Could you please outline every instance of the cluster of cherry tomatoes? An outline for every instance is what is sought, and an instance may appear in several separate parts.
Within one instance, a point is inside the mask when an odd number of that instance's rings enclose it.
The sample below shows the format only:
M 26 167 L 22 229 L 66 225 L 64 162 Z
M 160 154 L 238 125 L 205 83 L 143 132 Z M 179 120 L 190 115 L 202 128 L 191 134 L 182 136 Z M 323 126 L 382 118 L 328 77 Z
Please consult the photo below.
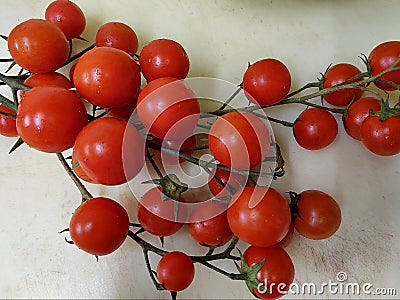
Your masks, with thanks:
M 59 0 L 50 3 L 46 10 L 44 19 L 29 19 L 15 26 L 9 34 L 7 41 L 10 53 L 16 64 L 27 71 L 20 93 L 14 101 L 3 100 L 0 110 L 0 133 L 5 136 L 18 136 L 24 143 L 37 150 L 49 153 L 59 153 L 72 149 L 71 167 L 77 176 L 86 182 L 111 186 L 127 183 L 141 171 L 150 152 L 160 161 L 160 146 L 172 150 L 162 161 L 168 164 L 182 163 L 182 158 L 178 158 L 180 149 L 190 149 L 183 153 L 190 156 L 197 143 L 193 133 L 201 115 L 199 101 L 193 91 L 182 81 L 188 74 L 190 65 L 188 55 L 178 42 L 168 39 L 153 40 L 143 47 L 138 56 L 138 40 L 135 31 L 126 24 L 118 22 L 106 23 L 99 28 L 96 35 L 96 43 L 74 61 L 70 61 L 72 39 L 79 38 L 86 26 L 85 16 L 79 7 L 71 1 Z M 163 187 L 154 187 L 144 194 L 137 207 L 137 219 L 142 229 L 156 236 L 165 237 L 176 233 L 188 222 L 189 233 L 199 244 L 214 247 L 226 245 L 235 236 L 250 245 L 242 255 L 241 271 L 256 297 L 277 298 L 284 294 L 273 287 L 268 293 L 261 293 L 257 283 L 284 283 L 287 289 L 293 281 L 295 270 L 290 257 L 284 248 L 289 244 L 295 228 L 304 237 L 317 240 L 328 238 L 338 230 L 341 222 L 341 211 L 336 201 L 324 192 L 311 190 L 298 193 L 290 192 L 290 203 L 272 187 L 255 185 L 253 181 L 235 170 L 250 170 L 264 161 L 271 145 L 271 135 L 263 119 L 245 108 L 221 114 L 211 126 L 207 141 L 209 151 L 219 164 L 208 183 L 209 190 L 216 197 L 192 211 L 176 208 L 176 202 L 190 202 L 183 192 L 178 199 L 170 199 L 163 192 Z M 368 72 L 363 73 L 353 65 L 341 63 L 331 66 L 323 76 L 319 86 L 323 99 L 331 105 L 343 108 L 343 122 L 347 133 L 355 139 L 361 140 L 368 149 L 379 155 L 394 155 L 400 153 L 400 127 L 399 104 L 390 107 L 388 100 L 376 96 L 362 96 L 368 82 L 364 78 L 372 78 L 396 64 L 400 52 L 400 42 L 387 42 L 376 47 L 367 58 Z M 69 230 L 72 241 L 82 250 L 97 256 L 107 255 L 118 249 L 130 233 L 131 224 L 126 210 L 116 201 L 102 196 L 84 200 L 71 217 Z M 290 99 L 291 77 L 288 68 L 277 59 L 267 58 L 254 63 L 244 72 L 242 86 L 246 96 L 258 109 L 281 104 Z M 321 105 L 303 111 L 292 125 L 295 138 L 299 145 L 308 150 L 322 149 L 332 143 L 338 133 L 338 124 L 330 112 Z M 193 259 L 179 250 L 162 255 L 157 268 L 157 279 L 164 288 L 174 292 L 188 288 L 194 277 Z M 374 79 L 376 86 L 385 91 L 397 90 L 400 84 L 400 70 L 396 69 Z M 55 71 L 67 64 L 71 64 L 69 78 Z M 140 132 L 141 126 L 149 131 L 146 137 Z M 133 122 L 131 115 L 137 115 L 140 124 Z M 158 147 L 149 150 L 149 141 Z M 353 84 L 352 88 L 342 88 L 347 84 Z

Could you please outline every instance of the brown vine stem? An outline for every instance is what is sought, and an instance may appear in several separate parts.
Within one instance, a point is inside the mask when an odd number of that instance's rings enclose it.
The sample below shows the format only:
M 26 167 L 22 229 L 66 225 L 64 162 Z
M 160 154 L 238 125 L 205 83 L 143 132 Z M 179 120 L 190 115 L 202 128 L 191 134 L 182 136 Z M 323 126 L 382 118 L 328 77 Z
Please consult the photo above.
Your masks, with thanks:
M 93 197 L 80 180 L 75 174 L 69 165 L 64 157 L 61 153 L 57 153 L 57 156 L 63 167 L 76 186 L 80 192 L 82 196 L 82 202 L 83 202 L 92 198 L 94 198 Z
M 211 264 L 210 261 L 226 259 L 240 260 L 240 257 L 235 256 L 231 254 L 232 251 L 235 247 L 239 239 L 235 236 L 231 241 L 228 247 L 223 251 L 219 253 L 210 255 L 196 256 L 190 256 L 190 257 L 194 263 L 200 263 L 200 264 L 234 280 L 245 280 L 246 278 L 244 274 L 230 273 L 222 269 Z M 142 249 L 145 255 L 145 259 L 148 259 L 148 252 L 152 252 L 162 256 L 169 252 L 161 249 L 146 241 L 130 230 L 127 235 L 134 240 Z M 158 289 L 158 284 L 154 277 L 151 275 L 154 284 Z M 152 272 L 149 262 L 147 267 L 150 273 L 152 274 Z
M 174 156 L 179 156 L 187 161 L 199 166 L 206 165 L 211 168 L 224 170 L 229 172 L 241 174 L 247 176 L 273 177 L 273 174 L 263 172 L 259 172 L 248 170 L 244 170 L 232 169 L 223 165 L 215 163 L 205 161 L 183 153 L 178 150 L 162 147 L 158 145 L 151 141 L 147 140 L 145 145 L 149 148 L 158 150 Z

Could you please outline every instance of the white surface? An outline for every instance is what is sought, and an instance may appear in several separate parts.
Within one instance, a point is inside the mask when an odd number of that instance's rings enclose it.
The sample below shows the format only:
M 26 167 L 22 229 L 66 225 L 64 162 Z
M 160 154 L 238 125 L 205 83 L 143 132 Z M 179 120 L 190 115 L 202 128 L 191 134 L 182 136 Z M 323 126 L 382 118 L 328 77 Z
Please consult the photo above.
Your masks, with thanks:
M 369 54 L 373 47 L 383 41 L 398 39 L 398 15 L 400 1 L 137 1 L 91 1 L 75 0 L 86 14 L 88 25 L 83 36 L 93 42 L 97 27 L 108 21 L 118 20 L 130 24 L 139 36 L 139 49 L 152 39 L 164 37 L 179 41 L 186 49 L 191 61 L 190 76 L 207 76 L 220 78 L 238 84 L 248 63 L 266 57 L 274 57 L 284 61 L 292 73 L 293 89 L 313 80 L 331 63 L 348 62 L 364 68 L 357 56 L 361 53 Z M 95 258 L 65 243 L 58 231 L 68 226 L 69 219 L 80 200 L 80 195 L 58 162 L 55 155 L 43 154 L 24 146 L 9 157 L 7 153 L 15 140 L 0 137 L 0 170 L 1 194 L 0 227 L 0 298 L 169 298 L 169 293 L 155 290 L 146 271 L 141 249 L 129 238 L 118 251 L 96 262 Z M 399 183 L 400 157 L 381 158 L 369 153 L 363 146 L 346 135 L 340 122 L 340 131 L 337 140 L 328 149 L 311 152 L 301 149 L 295 142 L 290 129 L 274 125 L 275 135 L 282 148 L 286 163 L 286 175 L 273 184 L 280 192 L 319 189 L 332 195 L 341 205 L 343 216 L 342 226 L 335 236 L 325 241 L 315 242 L 303 239 L 296 235 L 288 249 L 296 268 L 296 283 L 312 282 L 316 284 L 336 280 L 336 274 L 341 270 L 348 274 L 348 282 L 370 283 L 375 287 L 395 287 L 400 294 Z M 230 298 L 235 299 L 252 298 L 243 282 L 231 281 L 196 264 L 196 279 L 188 289 L 178 294 L 179 298 Z M 48 1 L 1 0 L 0 33 L 6 34 L 19 22 L 32 17 L 43 17 Z M 92 193 L 117 198 L 128 210 L 132 221 L 135 221 L 134 210 L 136 203 L 126 186 L 109 188 L 89 186 Z M 189 239 L 184 230 L 175 236 L 166 239 L 166 249 L 182 249 L 193 254 L 205 252 Z M 303 107 L 287 106 L 271 110 L 271 115 L 293 121 Z M 0 40 L 0 57 L 8 57 L 5 43 Z M 340 296 L 326 293 L 316 298 L 336 298 Z M 358 296 L 346 295 L 341 297 L 365 298 L 365 293 Z M 289 295 L 285 298 L 312 297 Z M 228 263 L 226 267 L 233 271 L 232 265 Z

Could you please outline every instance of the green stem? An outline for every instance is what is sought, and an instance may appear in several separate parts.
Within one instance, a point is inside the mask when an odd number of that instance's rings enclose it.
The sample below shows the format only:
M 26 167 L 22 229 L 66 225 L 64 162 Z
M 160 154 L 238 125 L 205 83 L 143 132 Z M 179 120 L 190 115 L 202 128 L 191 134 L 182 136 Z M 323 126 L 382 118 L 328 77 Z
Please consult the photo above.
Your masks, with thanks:
M 0 104 L 4 105 L 5 106 L 15 112 L 17 111 L 17 107 L 15 103 L 4 96 L 0 94 Z
M 247 176 L 251 175 L 265 177 L 272 177 L 273 175 L 269 173 L 261 172 L 257 172 L 249 170 L 244 170 L 232 169 L 223 165 L 215 163 L 211 163 L 201 159 L 182 153 L 178 150 L 171 149 L 159 146 L 151 141 L 147 140 L 145 145 L 150 148 L 165 152 L 165 153 L 170 154 L 174 156 L 178 156 L 184 159 L 189 162 L 194 164 L 198 166 L 206 165 L 211 168 L 218 169 L 240 174 Z
M 63 167 L 74 183 L 80 192 L 82 196 L 82 202 L 83 202 L 92 198 L 94 198 L 82 183 L 73 171 L 67 162 L 64 157 L 61 153 L 57 153 L 57 156 Z
M 219 109 L 220 110 L 224 110 L 226 107 L 236 96 L 242 89 L 242 84 L 240 84 L 238 88 L 224 103 Z
M 14 89 L 27 91 L 32 88 L 20 82 L 20 80 L 15 78 L 16 77 L 7 76 L 3 74 L 0 73 L 0 81 L 2 81 L 6 84 L 11 88 L 16 88 Z

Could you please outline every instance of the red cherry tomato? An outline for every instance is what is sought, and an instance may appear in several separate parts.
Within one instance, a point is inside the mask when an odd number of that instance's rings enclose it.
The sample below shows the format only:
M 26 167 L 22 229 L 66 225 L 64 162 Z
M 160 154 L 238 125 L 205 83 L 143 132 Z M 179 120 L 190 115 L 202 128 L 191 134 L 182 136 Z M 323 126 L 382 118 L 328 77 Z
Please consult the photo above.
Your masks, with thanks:
M 181 291 L 187 288 L 192 282 L 194 278 L 195 271 L 193 263 L 190 257 L 186 254 L 182 252 L 178 251 L 174 251 L 164 255 L 159 262 L 157 266 L 157 277 L 160 283 L 168 290 L 176 292 Z
M 379 111 L 381 107 L 378 99 L 373 97 L 364 97 L 351 104 L 347 111 L 346 115 L 343 116 L 343 121 L 344 127 L 347 133 L 348 134 L 355 139 L 361 140 L 361 126 L 364 121 L 369 115 L 370 109 L 374 112 Z
M 244 74 L 243 79 L 243 88 L 248 99 L 252 102 L 262 106 L 267 106 L 275 104 L 281 101 L 289 92 L 291 85 L 291 76 L 289 71 L 283 63 L 275 59 L 269 58 L 258 61 L 250 66 L 249 67 Z
M 243 188 L 246 182 L 246 177 L 243 175 L 238 173 L 234 173 L 221 169 L 217 169 L 214 174 L 215 178 L 216 177 L 226 186 L 227 184 L 237 191 L 238 190 Z M 230 196 L 226 189 L 217 182 L 214 177 L 210 177 L 208 184 L 211 193 L 215 196 L 220 198 L 224 198 Z
M 69 228 L 71 238 L 77 247 L 84 251 L 97 256 L 101 256 L 109 254 L 113 252 L 119 248 L 125 240 L 128 234 L 130 224 L 128 215 L 125 209 L 118 203 L 111 199 L 102 197 L 98 197 L 87 200 L 78 207 L 71 218 Z
M 190 216 L 189 232 L 193 239 L 202 245 L 211 246 L 221 246 L 228 242 L 233 236 L 233 234 L 229 226 L 227 216 L 226 207 L 227 206 L 212 200 L 199 204 Z
M 295 229 L 299 232 L 299 234 L 307 238 L 315 240 L 319 240 L 327 238 L 333 235 L 338 229 L 341 223 L 341 211 L 337 202 L 329 195 L 320 191 L 314 190 L 308 190 L 299 194 L 299 199 L 297 203 L 298 215 L 294 222 Z
M 191 149 L 196 146 L 196 137 L 193 135 L 183 141 L 177 140 L 166 140 L 154 139 L 151 141 L 155 144 L 168 149 L 178 150 Z M 175 165 L 184 161 L 184 159 L 180 157 L 155 149 L 151 150 L 154 154 L 156 159 L 160 161 L 165 165 Z M 181 151 L 181 152 L 187 155 L 190 155 L 195 151 L 191 150 Z
M 46 9 L 45 14 L 45 19 L 53 23 L 60 28 L 65 35 L 67 39 L 71 39 L 79 37 L 83 32 L 86 26 L 86 19 L 84 14 L 78 5 L 71 1 L 67 0 L 57 0 L 50 3 Z
M 110 108 L 126 106 L 133 101 L 140 88 L 140 73 L 138 65 L 128 54 L 121 50 L 109 47 L 97 47 L 87 52 L 79 58 L 73 73 L 73 81 L 78 92 L 87 100 L 94 105 L 105 108 Z
M 24 82 L 24 84 L 30 87 L 41 86 L 58 86 L 67 89 L 73 88 L 73 85 L 71 81 L 62 74 L 61 74 L 57 72 L 49 72 L 47 73 L 38 73 L 30 75 Z M 20 93 L 21 97 L 21 101 L 24 96 L 26 92 L 26 91 L 21 90 Z
M 237 236 L 242 240 L 253 245 L 263 247 L 268 247 L 276 244 L 284 238 L 289 229 L 291 221 L 291 214 L 289 206 L 287 202 L 275 189 L 264 186 L 250 186 L 244 188 L 236 193 L 233 198 L 227 212 L 228 221 L 232 231 Z
M 253 114 L 248 112 L 241 112 L 238 111 L 225 114 L 217 119 L 212 126 L 210 130 L 208 143 L 211 154 L 223 165 L 236 169 L 247 169 L 260 164 L 268 152 L 270 144 L 270 135 L 268 129 L 262 120 Z
M 116 48 L 122 50 L 132 56 L 137 52 L 138 48 L 138 40 L 137 36 L 135 32 L 131 27 L 126 24 L 119 22 L 109 22 L 102 25 L 98 30 L 95 37 L 97 47 L 106 46 Z
M 309 108 L 302 112 L 298 118 L 295 122 L 293 129 L 293 133 L 298 144 L 302 147 L 308 150 L 317 150 L 322 149 L 326 147 L 332 143 L 336 137 L 338 133 L 338 126 L 336 120 L 332 115 L 332 114 L 325 110 L 320 108 Z
M 362 73 L 358 68 L 353 65 L 346 63 L 341 63 L 332 66 L 328 69 L 324 76 L 323 83 L 323 88 L 329 88 L 343 83 L 358 75 Z M 363 92 L 361 89 L 346 89 L 334 92 L 323 95 L 323 98 L 329 103 L 336 106 L 347 106 L 352 101 L 356 100 L 360 98 Z M 363 79 L 361 78 L 356 80 L 352 80 L 346 83 L 354 83 Z
M 48 152 L 52 153 L 61 152 L 70 148 L 74 145 L 76 137 L 88 121 L 86 109 L 84 105 L 74 92 L 57 86 L 39 86 L 33 88 L 26 92 L 23 101 L 20 103 L 17 114 L 16 124 L 18 132 L 23 141 L 31 147 L 44 152 Z
M 178 42 L 168 39 L 155 39 L 144 46 L 140 53 L 139 61 L 142 72 L 147 81 L 149 82 L 158 78 L 167 77 L 171 77 L 179 79 L 183 79 L 188 75 L 190 64 L 189 59 L 185 50 Z
M 15 26 L 9 34 L 8 39 L 8 48 L 12 57 L 18 65 L 27 70 L 36 73 L 44 73 L 52 71 L 62 66 L 67 59 L 69 54 L 69 47 L 68 42 L 63 32 L 55 25 L 49 21 L 38 19 L 30 19 Z
M 388 68 L 393 65 L 398 58 L 400 54 L 400 41 L 389 41 L 380 44 L 373 49 L 369 55 L 368 60 L 372 70 L 372 75 L 374 76 L 380 73 Z M 380 80 L 385 80 L 394 82 L 396 84 L 400 84 L 400 70 L 396 70 L 387 73 L 379 77 L 375 84 L 380 88 L 389 91 L 396 90 L 397 88 L 389 83 Z
M 196 97 L 192 90 L 185 85 L 183 81 L 168 77 L 164 77 L 152 81 L 145 86 L 140 93 L 138 99 L 137 113 L 140 119 L 152 135 L 160 139 L 173 140 L 181 140 L 185 139 L 192 134 L 199 118 L 200 107 Z
M 169 236 L 180 230 L 187 219 L 187 210 L 185 206 L 168 197 L 162 193 L 159 187 L 154 187 L 145 193 L 140 200 L 137 209 L 137 213 L 138 219 L 143 228 L 150 233 L 157 236 Z M 180 202 L 185 202 L 183 197 Z
M 290 257 L 282 247 L 274 246 L 265 248 L 261 247 L 249 246 L 243 254 L 244 261 L 246 262 L 247 266 L 253 266 L 265 260 L 261 268 L 256 274 L 255 276 L 260 285 L 253 287 L 252 291 L 255 296 L 261 299 L 276 299 L 284 296 L 289 289 L 294 279 L 295 271 L 293 263 Z
M 383 156 L 391 156 L 400 153 L 400 116 L 394 117 L 390 117 L 381 122 L 378 116 L 368 116 L 364 121 L 361 126 L 361 140 L 366 147 L 372 152 L 378 155 Z
M 103 117 L 90 122 L 88 125 L 83 128 L 76 139 L 73 151 L 73 155 L 76 159 L 83 170 L 93 181 L 105 185 L 117 185 L 125 183 L 135 177 L 139 172 L 143 166 L 145 161 L 145 147 L 144 140 L 140 133 L 132 125 L 125 121 L 120 119 L 109 117 Z

